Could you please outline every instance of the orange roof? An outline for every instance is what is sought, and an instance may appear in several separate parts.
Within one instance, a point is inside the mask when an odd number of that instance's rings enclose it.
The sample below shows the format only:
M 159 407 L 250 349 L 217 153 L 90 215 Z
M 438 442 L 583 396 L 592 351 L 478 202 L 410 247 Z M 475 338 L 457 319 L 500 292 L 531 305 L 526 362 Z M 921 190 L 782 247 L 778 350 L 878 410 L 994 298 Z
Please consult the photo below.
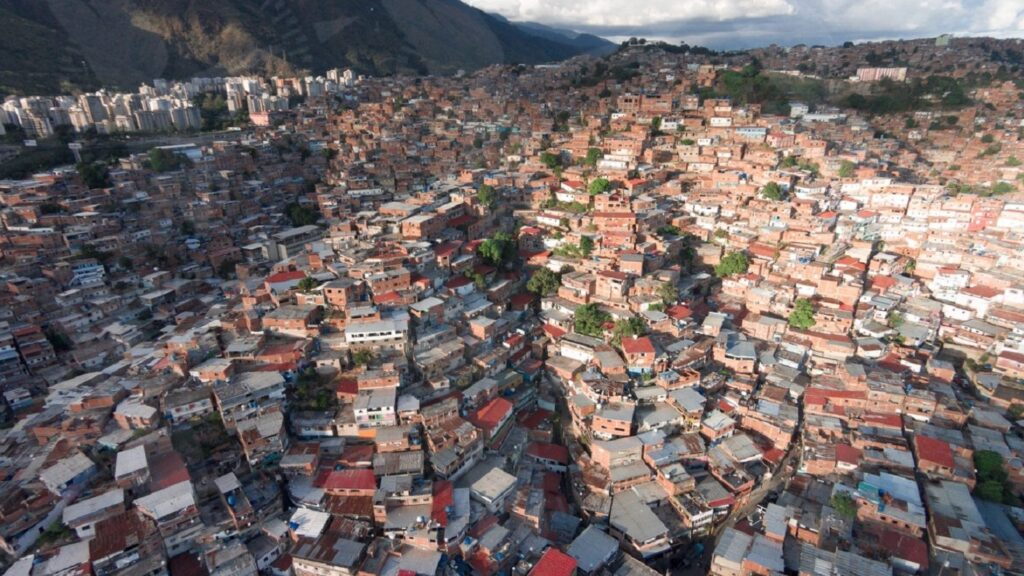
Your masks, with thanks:
M 272 284 L 296 281 L 306 278 L 306 273 L 302 271 L 287 271 L 285 272 L 281 272 L 267 277 L 265 282 Z
M 509 401 L 500 397 L 493 399 L 467 418 L 480 429 L 489 430 L 496 428 L 503 419 L 510 414 L 513 408 L 513 404 Z
M 530 572 L 530 576 L 570 576 L 575 573 L 577 562 L 574 558 L 554 548 L 548 548 L 548 549 Z
M 630 355 L 635 354 L 654 354 L 655 350 L 652 341 L 647 337 L 634 337 L 632 338 L 623 338 L 622 343 L 622 348 L 625 353 Z

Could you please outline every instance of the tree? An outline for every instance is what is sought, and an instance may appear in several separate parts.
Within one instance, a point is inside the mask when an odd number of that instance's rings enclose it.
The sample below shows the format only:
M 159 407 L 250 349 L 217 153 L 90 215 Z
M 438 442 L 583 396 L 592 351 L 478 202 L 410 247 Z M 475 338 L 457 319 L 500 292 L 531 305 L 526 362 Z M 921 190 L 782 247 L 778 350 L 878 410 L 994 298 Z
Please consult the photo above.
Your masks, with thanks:
M 659 227 L 656 231 L 656 233 L 661 236 L 679 236 L 681 232 L 677 226 L 673 225 L 667 225 Z
M 1007 411 L 1008 418 L 1014 421 L 1019 420 L 1024 414 L 1024 404 L 1018 403 L 1013 403 Z
M 851 161 L 847 160 L 842 160 L 838 173 L 840 178 L 850 178 L 854 176 L 855 172 L 856 165 Z
M 541 163 L 545 165 L 549 169 L 553 170 L 561 166 L 560 157 L 556 155 L 546 151 L 540 154 L 540 159 Z
M 373 361 L 374 357 L 373 353 L 368 350 L 358 350 L 352 354 L 352 360 L 355 365 L 361 366 L 365 366 L 369 364 Z
M 478 248 L 478 253 L 482 259 L 494 266 L 498 266 L 502 263 L 503 253 L 504 252 L 500 242 L 492 238 L 484 240 Z
M 229 259 L 221 262 L 218 266 L 217 271 L 219 277 L 226 279 L 231 277 L 235 273 L 237 261 Z
M 715 266 L 715 272 L 717 276 L 721 278 L 744 273 L 748 270 L 749 262 L 745 254 L 741 252 L 731 252 L 722 258 L 718 265 Z
M 814 311 L 813 306 L 809 300 L 805 299 L 798 299 L 794 304 L 793 309 L 789 315 L 788 320 L 790 326 L 798 329 L 805 330 L 815 325 Z
M 497 201 L 497 195 L 493 186 L 486 184 L 482 184 L 478 190 L 476 196 L 480 203 L 489 208 L 493 208 Z
M 560 275 L 547 268 L 540 268 L 532 274 L 526 286 L 528 290 L 542 296 L 547 296 L 556 292 L 559 288 L 561 279 Z
M 603 336 L 604 324 L 611 320 L 611 316 L 607 313 L 600 309 L 596 303 L 591 303 L 577 308 L 574 313 L 574 330 L 578 333 L 595 337 Z
M 661 116 L 655 116 L 651 122 L 651 136 L 658 136 L 662 134 L 661 130 L 662 120 Z
M 981 142 L 986 144 L 990 144 L 994 142 L 995 140 L 994 136 L 992 134 L 986 133 L 981 138 Z
M 608 190 L 610 183 L 606 178 L 600 177 L 590 182 L 588 188 L 589 194 L 594 195 L 601 194 Z
M 589 148 L 586 157 L 584 161 L 585 164 L 592 167 L 596 165 L 602 154 L 601 150 L 598 148 Z
M 285 213 L 292 225 L 296 227 L 314 224 L 318 221 L 320 216 L 319 212 L 314 209 L 295 202 L 292 202 L 286 205 Z
M 179 169 L 189 163 L 186 158 L 178 154 L 163 148 L 154 148 L 149 151 L 148 156 L 150 167 L 157 172 L 166 172 Z
M 298 282 L 297 286 L 298 290 L 304 293 L 308 293 L 317 287 L 321 283 L 314 278 L 310 276 L 306 276 Z
M 1006 472 L 1003 466 L 1004 462 L 1002 457 L 999 453 L 989 450 L 979 450 L 974 453 L 974 462 L 978 479 L 982 481 L 989 480 L 1004 481 L 1007 476 Z
M 670 282 L 664 282 L 658 289 L 657 295 L 659 296 L 664 304 L 669 305 L 675 304 L 678 299 L 678 288 Z
M 888 325 L 890 328 L 897 329 L 904 324 L 904 317 L 898 312 L 893 311 L 889 316 L 888 321 Z
M 612 332 L 612 343 L 617 346 L 621 345 L 622 340 L 625 338 L 637 337 L 642 336 L 646 333 L 647 327 L 643 319 L 637 316 L 615 322 Z
M 767 199 L 774 201 L 778 201 L 782 200 L 784 194 L 782 188 L 775 182 L 769 182 L 762 188 L 762 196 Z
M 82 162 L 76 165 L 77 172 L 86 186 L 91 189 L 104 188 L 109 186 L 109 174 L 106 165 L 94 162 L 90 163 Z
M 594 242 L 592 238 L 588 236 L 581 236 L 579 244 L 579 251 L 583 257 L 589 257 L 594 247 Z
M 840 517 L 851 519 L 856 516 L 858 506 L 855 500 L 847 493 L 843 492 L 839 492 L 832 497 L 830 503 L 832 507 Z

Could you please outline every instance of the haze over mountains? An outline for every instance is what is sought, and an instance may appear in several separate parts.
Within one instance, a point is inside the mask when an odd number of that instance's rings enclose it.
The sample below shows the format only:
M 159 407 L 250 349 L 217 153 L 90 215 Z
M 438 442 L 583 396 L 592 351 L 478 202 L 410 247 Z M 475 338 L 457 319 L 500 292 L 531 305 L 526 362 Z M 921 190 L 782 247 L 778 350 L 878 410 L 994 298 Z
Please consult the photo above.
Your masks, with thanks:
M 286 74 L 307 70 L 316 73 L 335 67 L 350 67 L 367 74 L 416 73 L 451 73 L 460 69 L 471 70 L 496 63 L 538 63 L 559 60 L 583 53 L 605 53 L 615 45 L 594 35 L 572 33 L 536 24 L 517 24 L 454 0 L 103 0 L 5 0 L 0 6 L 0 49 L 10 57 L 0 60 L 0 93 L 59 93 L 70 88 L 131 87 L 158 77 L 183 78 L 199 75 L 255 73 Z

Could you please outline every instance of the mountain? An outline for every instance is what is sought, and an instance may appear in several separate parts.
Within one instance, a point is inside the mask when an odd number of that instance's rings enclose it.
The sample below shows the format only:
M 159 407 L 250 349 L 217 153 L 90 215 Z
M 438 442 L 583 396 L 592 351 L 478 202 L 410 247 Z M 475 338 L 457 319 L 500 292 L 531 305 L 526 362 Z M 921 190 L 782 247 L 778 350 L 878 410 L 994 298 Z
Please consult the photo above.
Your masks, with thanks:
M 529 34 L 557 42 L 569 44 L 584 53 L 599 56 L 610 54 L 616 51 L 618 45 L 601 37 L 595 35 L 556 28 L 533 22 L 518 22 L 514 24 Z
M 0 93 L 51 94 L 74 88 L 94 89 L 98 87 L 131 88 L 159 77 L 170 78 L 249 73 L 288 74 L 350 67 L 361 73 L 380 75 L 399 73 L 442 74 L 475 69 L 496 63 L 539 63 L 559 60 L 595 50 L 605 42 L 598 38 L 531 25 L 521 26 L 454 0 L 0 0 L 0 89 Z

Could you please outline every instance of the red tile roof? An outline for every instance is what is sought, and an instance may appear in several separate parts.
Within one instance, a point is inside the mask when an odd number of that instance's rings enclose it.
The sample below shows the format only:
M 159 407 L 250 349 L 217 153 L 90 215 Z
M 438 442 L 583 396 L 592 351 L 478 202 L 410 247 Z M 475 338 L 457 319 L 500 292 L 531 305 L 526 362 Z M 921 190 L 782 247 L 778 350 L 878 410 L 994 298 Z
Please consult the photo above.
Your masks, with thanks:
M 354 470 L 330 470 L 320 474 L 315 481 L 314 485 L 325 490 L 376 490 L 376 479 L 372 470 L 368 469 L 356 469 Z
M 920 435 L 915 435 L 914 440 L 919 462 L 925 461 L 933 463 L 943 467 L 951 469 L 955 467 L 955 463 L 952 451 L 948 443 L 938 439 Z
M 500 397 L 493 399 L 468 417 L 469 421 L 478 427 L 486 431 L 490 431 L 497 427 L 506 416 L 510 414 L 513 409 L 513 404 L 509 401 Z
M 635 337 L 631 338 L 623 338 L 621 345 L 623 350 L 627 354 L 648 354 L 653 355 L 655 351 L 653 344 L 648 337 Z
M 554 548 L 549 548 L 544 554 L 531 571 L 529 576 L 571 576 L 574 572 L 577 566 L 576 560 L 570 556 L 561 552 Z
M 858 465 L 862 456 L 862 452 L 861 450 L 845 444 L 837 444 L 835 448 L 836 460 L 847 464 Z
M 453 505 L 453 486 L 451 482 L 442 480 L 434 483 L 433 490 L 432 519 L 441 525 L 446 526 L 448 521 L 447 508 Z
M 550 460 L 563 465 L 568 464 L 569 458 L 568 449 L 564 446 L 553 444 L 537 442 L 533 442 L 527 446 L 527 454 L 536 458 L 541 459 Z
M 306 277 L 306 273 L 302 271 L 288 271 L 282 272 L 267 277 L 265 282 L 272 284 L 281 283 L 300 280 Z

